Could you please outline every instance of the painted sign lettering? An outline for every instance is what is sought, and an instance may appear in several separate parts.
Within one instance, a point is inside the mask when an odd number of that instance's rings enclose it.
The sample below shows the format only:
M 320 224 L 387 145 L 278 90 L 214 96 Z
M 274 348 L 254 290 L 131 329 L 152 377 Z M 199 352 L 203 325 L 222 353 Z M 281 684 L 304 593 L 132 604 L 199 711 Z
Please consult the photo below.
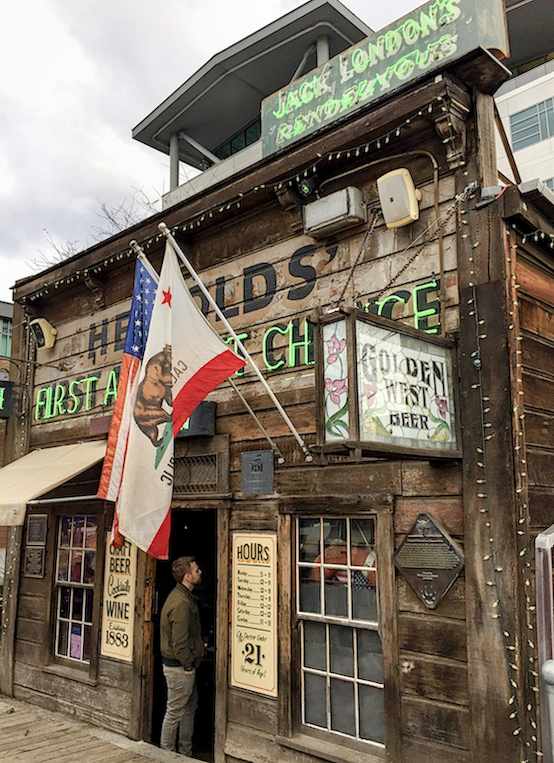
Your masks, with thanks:
M 101 640 L 101 655 L 127 662 L 132 662 L 133 656 L 134 610 L 136 575 L 136 547 L 126 540 L 121 549 L 116 549 L 111 544 L 112 536 L 110 532 L 107 537 L 106 552 Z

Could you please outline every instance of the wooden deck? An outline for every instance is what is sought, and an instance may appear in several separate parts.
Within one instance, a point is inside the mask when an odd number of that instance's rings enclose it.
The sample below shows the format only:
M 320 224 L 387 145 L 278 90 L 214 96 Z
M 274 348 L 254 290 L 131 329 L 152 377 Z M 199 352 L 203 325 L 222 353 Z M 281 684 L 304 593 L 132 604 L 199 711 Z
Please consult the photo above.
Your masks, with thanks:
M 4 763 L 66 763 L 150 763 L 182 763 L 196 761 L 142 742 L 133 741 L 119 735 L 34 706 L 27 703 L 0 696 L 0 760 Z

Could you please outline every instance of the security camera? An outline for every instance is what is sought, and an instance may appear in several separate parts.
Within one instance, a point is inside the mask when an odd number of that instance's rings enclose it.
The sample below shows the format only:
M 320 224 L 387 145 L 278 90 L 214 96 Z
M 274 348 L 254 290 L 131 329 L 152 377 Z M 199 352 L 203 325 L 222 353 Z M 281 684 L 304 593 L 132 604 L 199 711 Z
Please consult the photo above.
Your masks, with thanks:
M 36 342 L 38 348 L 42 348 L 49 349 L 53 347 L 55 343 L 58 331 L 44 318 L 37 318 L 31 321 L 30 326 L 34 334 Z

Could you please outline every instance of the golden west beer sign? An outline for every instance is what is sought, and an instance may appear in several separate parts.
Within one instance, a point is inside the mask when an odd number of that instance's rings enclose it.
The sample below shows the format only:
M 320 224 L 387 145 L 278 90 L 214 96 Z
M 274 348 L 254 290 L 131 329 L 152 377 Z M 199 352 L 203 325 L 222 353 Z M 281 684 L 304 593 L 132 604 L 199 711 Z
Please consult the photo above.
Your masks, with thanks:
M 420 78 L 480 49 L 500 51 L 500 55 L 507 55 L 508 45 L 503 0 L 432 0 L 328 61 L 322 66 L 262 101 L 262 136 L 264 157 L 290 145 L 295 141 L 342 118 Z
M 360 311 L 353 310 L 348 313 L 337 311 L 321 319 L 318 329 L 320 430 L 318 434 L 319 446 L 328 452 L 341 447 L 359 448 L 391 454 L 419 454 L 425 457 L 460 457 L 454 398 L 452 344 L 447 340 L 428 336 L 406 326 L 380 318 L 374 318 Z

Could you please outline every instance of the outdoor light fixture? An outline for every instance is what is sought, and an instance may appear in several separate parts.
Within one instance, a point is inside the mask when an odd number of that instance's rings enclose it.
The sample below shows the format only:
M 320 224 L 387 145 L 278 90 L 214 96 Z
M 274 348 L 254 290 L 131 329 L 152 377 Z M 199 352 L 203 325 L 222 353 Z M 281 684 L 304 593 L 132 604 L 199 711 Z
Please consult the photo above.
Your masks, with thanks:
M 39 348 L 49 349 L 53 347 L 55 343 L 58 330 L 51 325 L 47 319 L 43 318 L 37 318 L 31 321 L 30 326 L 34 334 L 37 346 Z
M 316 174 L 312 176 L 303 179 L 297 183 L 297 190 L 299 194 L 302 198 L 307 198 L 317 193 L 320 185 L 320 181 Z

